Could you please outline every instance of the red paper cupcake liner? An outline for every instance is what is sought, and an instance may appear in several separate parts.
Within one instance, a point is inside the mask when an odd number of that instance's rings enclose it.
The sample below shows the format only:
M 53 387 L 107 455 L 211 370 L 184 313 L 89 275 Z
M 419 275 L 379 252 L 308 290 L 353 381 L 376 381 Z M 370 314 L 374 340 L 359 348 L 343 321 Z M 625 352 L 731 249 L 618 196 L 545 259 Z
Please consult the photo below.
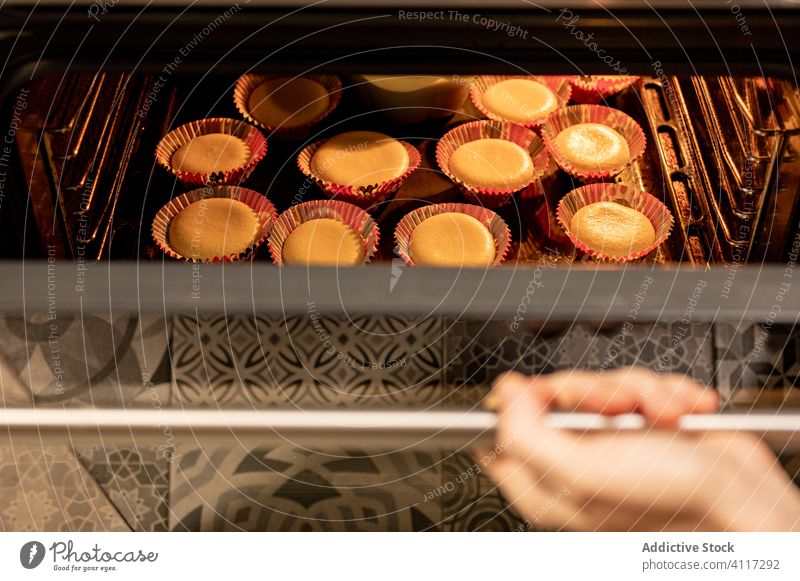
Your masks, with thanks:
M 256 166 L 266 155 L 267 141 L 258 129 L 240 120 L 225 118 L 209 118 L 188 123 L 177 128 L 165 135 L 157 144 L 155 153 L 157 162 L 174 175 L 186 186 L 213 185 L 237 185 L 247 178 Z M 178 170 L 172 167 L 172 158 L 179 148 L 198 136 L 213 133 L 228 134 L 242 139 L 247 145 L 250 151 L 249 157 L 243 166 L 225 172 L 195 173 Z
M 646 137 L 644 131 L 635 120 L 620 110 L 598 105 L 575 105 L 553 112 L 541 126 L 542 139 L 549 152 L 561 168 L 573 176 L 587 182 L 607 179 L 620 173 L 625 167 L 644 153 L 646 145 Z M 594 171 L 589 172 L 576 168 L 566 160 L 557 147 L 555 141 L 559 133 L 570 126 L 583 123 L 596 123 L 605 125 L 617 131 L 626 139 L 630 155 L 627 163 L 619 167 L 610 170 Z
M 549 88 L 557 97 L 560 103 L 556 110 L 566 106 L 571 97 L 572 87 L 568 78 L 552 76 L 510 76 L 486 75 L 475 78 L 470 89 L 470 96 L 474 105 L 483 115 L 492 120 L 508 122 L 522 125 L 530 129 L 537 129 L 548 115 L 544 115 L 540 118 L 523 123 L 502 117 L 486 108 L 483 101 L 483 95 L 488 88 L 502 81 L 513 79 L 526 79 L 540 82 Z
M 209 186 L 193 190 L 173 199 L 160 209 L 154 219 L 151 230 L 152 236 L 158 247 L 167 255 L 178 260 L 207 263 L 212 262 L 232 262 L 244 260 L 253 256 L 258 248 L 268 236 L 276 214 L 275 206 L 264 196 L 253 190 L 236 186 Z M 178 213 L 193 203 L 202 200 L 212 198 L 227 198 L 239 201 L 249 206 L 256 214 L 258 225 L 255 242 L 242 253 L 216 257 L 212 259 L 194 259 L 183 256 L 173 251 L 169 244 L 169 229 L 171 222 Z
M 252 92 L 259 86 L 268 80 L 285 76 L 287 75 L 247 74 L 239 78 L 234 88 L 233 97 L 234 103 L 237 109 L 246 120 L 268 132 L 270 137 L 274 137 L 283 140 L 301 140 L 307 138 L 312 127 L 322 121 L 335 110 L 341 99 L 342 83 L 339 77 L 334 75 L 303 75 L 303 77 L 321 84 L 327 90 L 329 97 L 328 107 L 320 115 L 301 125 L 289 127 L 281 126 L 272 126 L 261 123 L 250 114 L 249 101 Z
M 496 213 L 484 207 L 469 204 L 455 203 L 445 203 L 424 206 L 405 215 L 399 222 L 395 229 L 395 237 L 396 251 L 410 267 L 414 265 L 410 250 L 410 240 L 414 229 L 426 219 L 439 214 L 453 212 L 466 214 L 476 219 L 488 228 L 494 239 L 496 252 L 494 266 L 501 264 L 505 259 L 510 247 L 511 237 L 509 228 L 503 219 Z
M 546 195 L 552 189 L 557 187 L 559 166 L 548 152 L 548 161 L 545 169 L 541 177 L 533 182 L 519 193 L 520 199 L 528 199 L 537 198 Z
M 484 120 L 462 124 L 449 131 L 439 140 L 436 150 L 436 160 L 443 173 L 452 181 L 457 184 L 466 197 L 484 206 L 493 208 L 503 206 L 510 201 L 514 193 L 524 189 L 541 177 L 547 168 L 548 154 L 541 139 L 532 131 L 524 126 L 502 121 Z M 528 152 L 532 159 L 534 171 L 529 181 L 521 185 L 502 188 L 488 188 L 467 183 L 457 178 L 451 171 L 449 164 L 450 158 L 458 147 L 475 140 L 488 138 L 501 139 L 517 144 Z
M 268 246 L 274 263 L 278 265 L 283 265 L 282 248 L 289 234 L 301 224 L 310 220 L 329 218 L 339 220 L 349 226 L 360 235 L 363 241 L 365 258 L 364 263 L 368 263 L 377 250 L 380 234 L 378 225 L 366 211 L 349 203 L 337 200 L 316 200 L 298 204 L 283 212 L 274 222 L 268 242 Z
M 581 104 L 596 104 L 617 93 L 639 80 L 639 76 L 573 76 L 569 78 L 569 82 L 572 88 L 572 99 L 574 103 Z
M 572 190 L 558 204 L 556 215 L 558 221 L 574 245 L 584 253 L 604 261 L 615 262 L 627 262 L 637 260 L 647 255 L 665 242 L 669 236 L 675 220 L 668 208 L 660 201 L 650 194 L 622 184 L 606 183 L 594 183 Z M 621 203 L 642 213 L 650 220 L 655 230 L 655 242 L 645 249 L 624 257 L 612 257 L 587 246 L 577 239 L 570 229 L 572 218 L 580 208 L 601 201 Z
M 404 173 L 397 177 L 386 181 L 366 186 L 353 186 L 333 183 L 314 174 L 311 168 L 311 161 L 314 154 L 326 140 L 323 139 L 313 143 L 303 149 L 298 156 L 297 163 L 299 170 L 316 184 L 329 198 L 335 198 L 368 210 L 374 208 L 391 194 L 398 190 L 403 183 L 419 166 L 421 162 L 421 156 L 416 147 L 404 141 L 400 141 L 406 150 L 409 160 L 408 167 Z
M 568 246 L 573 247 L 570 239 L 566 234 L 560 224 L 557 220 L 554 213 L 551 209 L 551 205 L 546 201 L 534 212 L 534 220 L 541 233 L 545 238 L 559 246 Z

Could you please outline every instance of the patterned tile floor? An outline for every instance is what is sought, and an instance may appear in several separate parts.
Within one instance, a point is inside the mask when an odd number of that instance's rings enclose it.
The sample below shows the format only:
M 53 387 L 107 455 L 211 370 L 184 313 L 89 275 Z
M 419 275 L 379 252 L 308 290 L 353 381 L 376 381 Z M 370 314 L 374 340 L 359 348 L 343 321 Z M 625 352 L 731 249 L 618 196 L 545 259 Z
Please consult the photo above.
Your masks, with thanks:
M 3 344 L 0 366 L 5 404 L 80 407 L 93 405 L 123 407 L 169 405 L 171 392 L 168 359 L 169 327 L 163 318 L 118 318 L 113 321 L 100 317 L 59 317 L 54 331 L 46 317 L 31 316 L 26 320 L 19 317 L 0 318 L 0 335 Z M 1 450 L 0 506 L 12 511 L 10 516 L 0 510 L 0 519 L 14 527 L 25 530 L 167 530 L 169 461 L 152 450 L 125 450 L 88 446 L 73 450 L 65 448 Z M 33 514 L 18 500 L 25 497 L 36 499 L 37 513 Z M 20 478 L 13 476 L 20 469 Z M 8 396 L 13 392 L 16 402 Z M 57 473 L 59 481 L 52 480 Z
M 795 405 L 799 403 L 798 394 L 800 382 L 800 328 L 786 325 L 737 325 L 726 323 L 715 324 L 716 386 L 725 399 L 737 404 L 748 405 L 755 403 L 773 406 L 785 404 Z
M 174 401 L 182 405 L 204 407 L 228 405 L 270 407 L 344 407 L 425 406 L 434 404 L 443 397 L 441 356 L 443 349 L 442 321 L 433 319 L 421 322 L 395 317 L 367 317 L 348 320 L 306 315 L 288 319 L 238 316 L 201 317 L 177 316 L 174 325 L 172 370 Z
M 178 461 L 174 463 L 171 477 L 173 530 L 411 530 L 435 527 L 442 519 L 440 503 L 425 501 L 425 494 L 439 484 L 439 456 L 420 452 L 406 452 L 377 455 L 354 451 L 329 452 L 325 454 L 304 452 L 290 446 L 275 449 L 237 450 L 223 449 L 179 451 Z
M 9 531 L 125 531 L 130 529 L 113 504 L 68 448 L 21 449 L 17 447 L 0 447 L 0 530 Z
M 59 322 L 57 358 L 45 324 L 35 317 L 0 319 L 0 335 L 7 346 L 0 356 L 0 392 L 6 405 L 56 405 L 179 406 L 420 407 L 466 407 L 479 405 L 493 377 L 510 368 L 529 373 L 542 373 L 575 366 L 586 369 L 641 364 L 661 371 L 676 370 L 713 384 L 730 400 L 746 403 L 754 397 L 787 403 L 795 396 L 800 371 L 800 335 L 797 328 L 725 325 L 602 327 L 583 325 L 512 330 L 506 322 L 476 323 L 382 317 L 336 320 L 311 314 L 286 320 L 264 317 L 178 317 L 166 323 L 163 319 L 63 319 Z M 407 451 L 378 455 L 349 450 L 319 454 L 288 447 L 252 450 L 179 448 L 171 462 L 157 449 L 132 450 L 91 446 L 75 450 L 0 450 L 0 524 L 4 529 L 45 530 L 528 530 L 464 451 Z M 797 458 L 781 458 L 788 471 L 796 476 L 800 471 Z M 748 393 L 748 386 L 765 385 L 759 394 Z
M 572 368 L 596 370 L 633 365 L 640 365 L 662 372 L 672 371 L 689 374 L 701 382 L 710 384 L 713 374 L 712 331 L 709 325 L 693 324 L 687 328 L 679 325 L 640 325 L 629 329 L 623 326 L 611 326 L 600 328 L 585 324 L 544 328 L 529 328 L 521 332 L 512 332 L 509 324 L 499 323 L 464 322 L 457 324 L 447 338 L 447 383 L 457 389 L 453 397 L 461 405 L 475 405 L 481 401 L 495 377 L 501 373 L 512 369 L 526 374 L 537 374 Z
M 169 462 L 157 448 L 135 450 L 123 448 L 83 447 L 76 451 L 77 456 L 88 473 L 106 494 L 124 519 L 129 529 L 137 531 L 166 531 L 168 526 L 169 478 Z

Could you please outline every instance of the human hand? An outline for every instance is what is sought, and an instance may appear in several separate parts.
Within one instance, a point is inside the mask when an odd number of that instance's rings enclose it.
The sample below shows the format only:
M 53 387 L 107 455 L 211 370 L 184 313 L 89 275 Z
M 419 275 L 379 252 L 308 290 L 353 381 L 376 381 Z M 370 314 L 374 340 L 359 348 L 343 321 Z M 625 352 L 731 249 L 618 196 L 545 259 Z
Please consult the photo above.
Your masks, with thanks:
M 532 526 L 578 530 L 700 530 L 717 531 L 800 530 L 800 495 L 767 446 L 751 433 L 724 433 L 690 434 L 673 429 L 683 414 L 716 412 L 718 405 L 717 394 L 684 377 L 670 374 L 658 375 L 640 368 L 627 368 L 599 375 L 573 370 L 533 377 L 510 372 L 496 381 L 491 397 L 498 414 L 497 447 L 476 450 L 481 464 L 506 497 Z M 630 432 L 594 432 L 583 434 L 551 429 L 543 421 L 550 408 L 609 414 L 640 412 L 650 424 L 649 430 Z

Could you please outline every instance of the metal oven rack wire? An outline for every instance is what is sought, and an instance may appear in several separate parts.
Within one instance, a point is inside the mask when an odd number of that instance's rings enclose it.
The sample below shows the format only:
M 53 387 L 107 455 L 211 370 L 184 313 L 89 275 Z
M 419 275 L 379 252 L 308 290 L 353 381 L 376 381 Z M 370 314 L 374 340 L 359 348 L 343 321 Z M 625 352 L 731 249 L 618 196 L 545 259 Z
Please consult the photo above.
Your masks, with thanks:
M 798 134 L 798 96 L 785 81 L 752 78 L 736 79 L 728 77 L 663 78 L 642 79 L 641 90 L 649 124 L 666 179 L 666 190 L 672 202 L 691 261 L 697 263 L 716 261 L 739 263 L 765 257 L 769 251 L 759 247 L 759 240 L 770 240 L 764 235 L 766 218 L 776 211 L 776 194 L 787 179 L 780 172 L 781 162 L 791 160 L 790 138 Z M 797 188 L 783 187 L 785 194 L 797 200 Z

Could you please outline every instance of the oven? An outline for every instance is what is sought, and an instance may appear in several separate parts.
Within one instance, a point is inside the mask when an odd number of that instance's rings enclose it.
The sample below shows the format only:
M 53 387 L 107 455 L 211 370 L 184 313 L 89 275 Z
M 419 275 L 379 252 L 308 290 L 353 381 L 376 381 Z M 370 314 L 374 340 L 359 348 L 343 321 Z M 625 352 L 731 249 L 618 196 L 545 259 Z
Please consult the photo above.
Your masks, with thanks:
M 796 265 L 800 244 L 800 99 L 796 76 L 800 15 L 790 2 L 538 2 L 339 2 L 248 1 L 235 4 L 106 2 L 7 2 L 0 11 L 3 47 L 0 178 L 3 428 L 1 469 L 14 476 L 0 483 L 7 501 L 1 521 L 8 530 L 528 530 L 468 454 L 471 445 L 492 440 L 493 416 L 482 408 L 493 378 L 510 368 L 533 374 L 571 368 L 602 371 L 631 364 L 687 374 L 717 389 L 731 417 L 788 418 L 788 426 L 767 435 L 791 474 L 798 474 L 793 410 L 800 381 L 800 292 Z M 613 179 L 660 199 L 675 219 L 669 238 L 641 260 L 622 264 L 594 260 L 575 251 L 555 218 L 559 199 L 580 184 L 561 171 L 534 196 L 516 197 L 495 211 L 508 224 L 512 241 L 504 264 L 487 270 L 409 267 L 398 253 L 391 234 L 404 214 L 430 203 L 465 202 L 462 192 L 437 169 L 436 143 L 448 129 L 482 116 L 468 97 L 447 117 L 403 124 L 365 96 L 364 74 L 438 75 L 466 93 L 475 75 L 615 76 L 623 72 L 638 79 L 604 101 L 634 119 L 646 136 L 646 152 Z M 380 244 L 370 264 L 346 268 L 275 266 L 265 243 L 244 263 L 192 263 L 170 259 L 154 242 L 150 228 L 160 208 L 188 189 L 155 162 L 156 145 L 165 134 L 186 122 L 215 117 L 242 119 L 232 97 L 239 76 L 252 73 L 338 76 L 343 82 L 339 106 L 303 139 L 268 139 L 267 155 L 242 184 L 267 196 L 279 211 L 326 196 L 299 171 L 295 159 L 306 144 L 346 130 L 372 129 L 409 141 L 421 154 L 420 170 L 370 213 L 380 227 Z M 20 483 L 45 506 L 40 512 L 22 509 Z M 47 477 L 55 465 L 65 475 L 58 484 Z

